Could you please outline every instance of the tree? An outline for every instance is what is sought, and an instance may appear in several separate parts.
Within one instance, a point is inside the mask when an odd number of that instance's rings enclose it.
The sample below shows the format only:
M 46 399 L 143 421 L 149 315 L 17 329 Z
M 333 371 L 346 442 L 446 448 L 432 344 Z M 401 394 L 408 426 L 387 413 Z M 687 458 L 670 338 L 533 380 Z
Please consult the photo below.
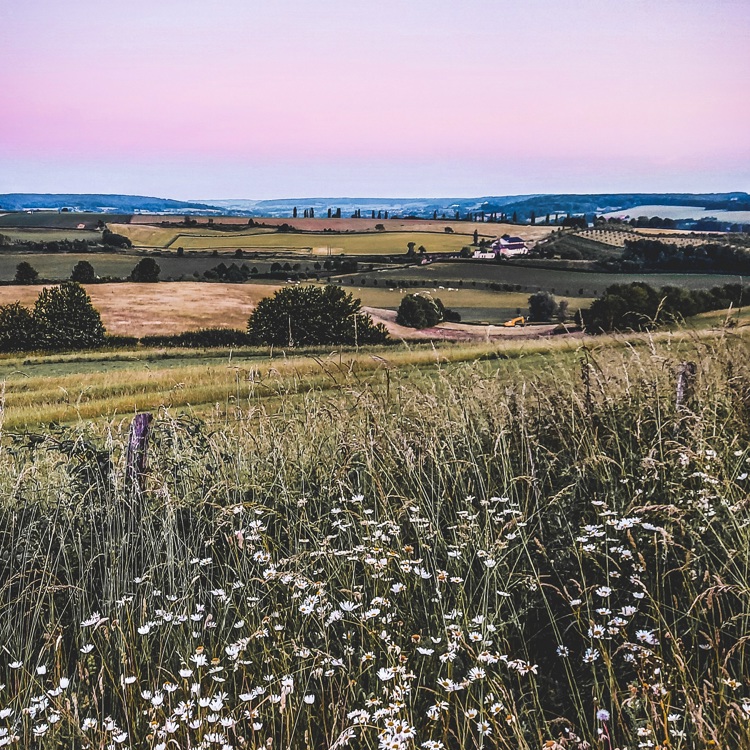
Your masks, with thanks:
M 146 257 L 142 259 L 134 268 L 130 276 L 131 281 L 136 282 L 144 282 L 153 283 L 158 282 L 160 271 L 160 267 L 153 258 Z
M 475 246 L 477 246 L 479 242 L 479 235 L 478 230 L 475 229 L 473 235 L 473 243 L 471 243 Z
M 407 255 L 411 257 L 415 255 L 415 252 L 416 242 L 411 241 L 407 243 Z
M 382 343 L 388 336 L 383 324 L 375 325 L 369 315 L 361 313 L 360 300 L 338 287 L 329 285 L 322 288 L 309 285 L 305 286 L 287 286 L 277 291 L 273 296 L 262 299 L 248 321 L 248 335 L 254 344 L 294 346 L 304 346 L 324 344 L 361 344 Z
M 87 261 L 83 260 L 77 263 L 72 270 L 71 275 L 71 280 L 80 283 L 94 283 L 96 280 L 96 275 L 92 264 Z
M 30 351 L 34 347 L 36 340 L 36 328 L 34 319 L 30 310 L 16 302 L 0 307 L 0 352 Z
M 529 316 L 532 321 L 538 322 L 551 320 L 557 311 L 557 304 L 553 295 L 545 291 L 541 291 L 532 295 L 528 298 L 529 312 Z
M 75 282 L 69 281 L 58 286 L 43 289 L 36 301 L 33 311 L 33 315 L 39 343 L 45 349 L 84 349 L 102 346 L 105 340 L 105 329 L 98 311 L 94 308 L 88 295 L 81 285 Z
M 407 295 L 401 301 L 397 314 L 396 322 L 401 325 L 418 329 L 422 329 L 434 326 L 444 319 L 444 307 L 439 300 L 433 300 L 430 296 L 416 293 Z
M 104 229 L 102 236 L 102 240 L 105 245 L 123 248 L 130 248 L 132 244 L 131 240 L 124 236 L 112 232 L 108 229 Z
M 36 283 L 38 279 L 38 272 L 27 261 L 23 261 L 16 266 L 15 281 L 18 284 L 28 285 Z

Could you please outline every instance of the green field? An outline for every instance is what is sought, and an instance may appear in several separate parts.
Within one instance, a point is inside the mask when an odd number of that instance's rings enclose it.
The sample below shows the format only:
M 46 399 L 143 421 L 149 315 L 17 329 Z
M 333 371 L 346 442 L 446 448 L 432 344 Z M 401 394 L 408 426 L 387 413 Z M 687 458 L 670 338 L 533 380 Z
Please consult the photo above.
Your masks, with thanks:
M 520 285 L 523 291 L 547 290 L 559 295 L 590 297 L 599 296 L 609 286 L 616 283 L 624 284 L 641 281 L 656 287 L 671 285 L 694 289 L 698 289 L 739 282 L 741 277 L 737 275 L 715 274 L 646 273 L 636 274 L 612 274 L 600 272 L 585 272 L 532 267 L 512 262 L 505 263 L 443 261 L 424 266 L 414 266 L 403 269 L 385 269 L 373 274 L 354 274 L 352 280 L 364 278 L 370 283 L 377 278 L 379 284 L 403 280 L 416 281 L 424 286 L 449 285 L 457 286 L 459 281 L 463 280 L 463 285 L 480 285 L 492 283 Z
M 101 232 L 89 230 L 67 229 L 23 228 L 25 229 L 13 228 L 8 228 L 0 226 L 0 235 L 7 238 L 12 241 L 29 242 L 46 242 L 68 240 L 81 240 L 95 242 L 100 242 L 102 237 Z
M 440 287 L 436 286 L 429 289 L 431 295 L 440 299 L 445 306 L 460 313 L 463 322 L 500 324 L 519 315 L 527 315 L 529 294 L 524 292 L 498 292 L 489 290 L 472 288 Z M 344 287 L 362 301 L 363 305 L 370 307 L 397 310 L 404 295 L 416 291 L 412 288 L 356 287 Z M 568 303 L 571 318 L 577 309 L 587 307 L 593 300 L 589 298 L 559 296 L 555 298 Z
M 92 264 L 96 273 L 102 277 L 126 278 L 144 255 L 136 252 L 120 253 L 55 254 L 0 252 L 0 281 L 11 281 L 14 277 L 17 264 L 24 261 L 30 263 L 39 273 L 41 278 L 56 280 L 69 278 L 72 269 L 78 261 L 84 260 Z M 174 252 L 153 256 L 160 267 L 160 279 L 165 281 L 172 280 L 192 280 L 195 273 L 202 274 L 221 263 L 226 265 L 246 263 L 250 268 L 256 267 L 260 273 L 267 273 L 274 262 L 288 262 L 292 265 L 300 264 L 297 270 L 315 274 L 314 264 L 316 259 L 306 259 L 282 253 L 264 259 L 250 258 L 235 258 L 233 252 L 227 251 L 214 258 L 209 254 L 187 254 L 180 259 Z
M 451 234 L 443 232 L 348 232 L 339 234 L 331 232 L 279 233 L 268 230 L 218 231 L 207 233 L 205 228 L 186 231 L 180 228 L 166 228 L 129 224 L 125 225 L 111 225 L 112 230 L 129 237 L 135 245 L 151 247 L 182 247 L 186 250 L 236 249 L 253 250 L 285 250 L 319 256 L 344 254 L 349 255 L 372 255 L 407 254 L 407 242 L 415 242 L 417 248 L 422 244 L 429 253 L 459 252 L 462 247 L 471 244 L 473 233 Z

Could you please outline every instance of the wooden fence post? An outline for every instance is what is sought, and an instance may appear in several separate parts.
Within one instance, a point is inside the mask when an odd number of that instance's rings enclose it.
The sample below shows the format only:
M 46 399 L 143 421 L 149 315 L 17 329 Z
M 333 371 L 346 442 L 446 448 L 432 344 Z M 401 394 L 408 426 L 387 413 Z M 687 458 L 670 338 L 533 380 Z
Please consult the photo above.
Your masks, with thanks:
M 126 491 L 137 495 L 142 493 L 147 463 L 147 451 L 150 426 L 153 418 L 151 413 L 137 413 L 132 422 L 129 435 L 125 481 Z
M 678 413 L 686 410 L 688 402 L 692 399 L 697 371 L 697 364 L 693 362 L 682 362 L 678 368 L 676 389 L 675 408 Z

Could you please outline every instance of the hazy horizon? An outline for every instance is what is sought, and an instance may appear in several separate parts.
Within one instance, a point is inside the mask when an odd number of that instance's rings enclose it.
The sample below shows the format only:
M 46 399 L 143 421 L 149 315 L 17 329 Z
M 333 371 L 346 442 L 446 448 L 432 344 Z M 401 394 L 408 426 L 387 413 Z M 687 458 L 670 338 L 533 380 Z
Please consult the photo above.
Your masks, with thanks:
M 369 197 L 473 196 L 560 193 L 750 191 L 750 103 L 744 94 L 750 75 L 750 4 L 741 0 L 668 0 L 621 3 L 583 0 L 567 5 L 549 0 L 509 1 L 469 0 L 458 7 L 446 0 L 385 0 L 376 7 L 358 0 L 329 0 L 313 5 L 297 0 L 269 3 L 235 0 L 206 4 L 191 0 L 106 5 L 89 0 L 68 4 L 30 0 L 0 9 L 0 192 L 116 193 L 198 200 L 197 195 L 241 196 L 201 200 L 260 200 L 297 195 L 365 195 Z

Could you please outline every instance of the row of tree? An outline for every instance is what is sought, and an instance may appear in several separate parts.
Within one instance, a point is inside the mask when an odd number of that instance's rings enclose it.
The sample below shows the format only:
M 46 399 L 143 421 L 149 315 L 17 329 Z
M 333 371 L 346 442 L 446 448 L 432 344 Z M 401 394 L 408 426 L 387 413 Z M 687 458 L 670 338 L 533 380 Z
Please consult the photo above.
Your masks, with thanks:
M 750 272 L 750 247 L 721 243 L 707 243 L 699 245 L 678 245 L 659 240 L 645 239 L 637 240 L 626 240 L 622 256 L 619 261 L 613 261 L 608 264 L 614 270 L 664 270 L 725 272 L 734 274 Z
M 160 274 L 160 267 L 153 258 L 144 258 L 134 267 L 129 277 L 131 281 L 140 282 L 157 282 Z M 77 263 L 72 270 L 70 280 L 83 284 L 96 283 L 97 277 L 93 266 L 89 261 L 82 260 Z M 39 283 L 39 273 L 29 262 L 23 261 L 17 265 L 14 279 L 16 284 L 31 285 Z
M 635 282 L 630 284 L 618 284 L 608 287 L 602 297 L 594 301 L 589 309 L 579 313 L 579 321 L 587 332 L 596 334 L 611 331 L 644 330 L 693 316 L 703 312 L 739 307 L 750 299 L 750 287 L 737 284 L 717 286 L 709 290 L 691 290 L 680 287 L 668 286 L 657 289 L 643 282 Z

